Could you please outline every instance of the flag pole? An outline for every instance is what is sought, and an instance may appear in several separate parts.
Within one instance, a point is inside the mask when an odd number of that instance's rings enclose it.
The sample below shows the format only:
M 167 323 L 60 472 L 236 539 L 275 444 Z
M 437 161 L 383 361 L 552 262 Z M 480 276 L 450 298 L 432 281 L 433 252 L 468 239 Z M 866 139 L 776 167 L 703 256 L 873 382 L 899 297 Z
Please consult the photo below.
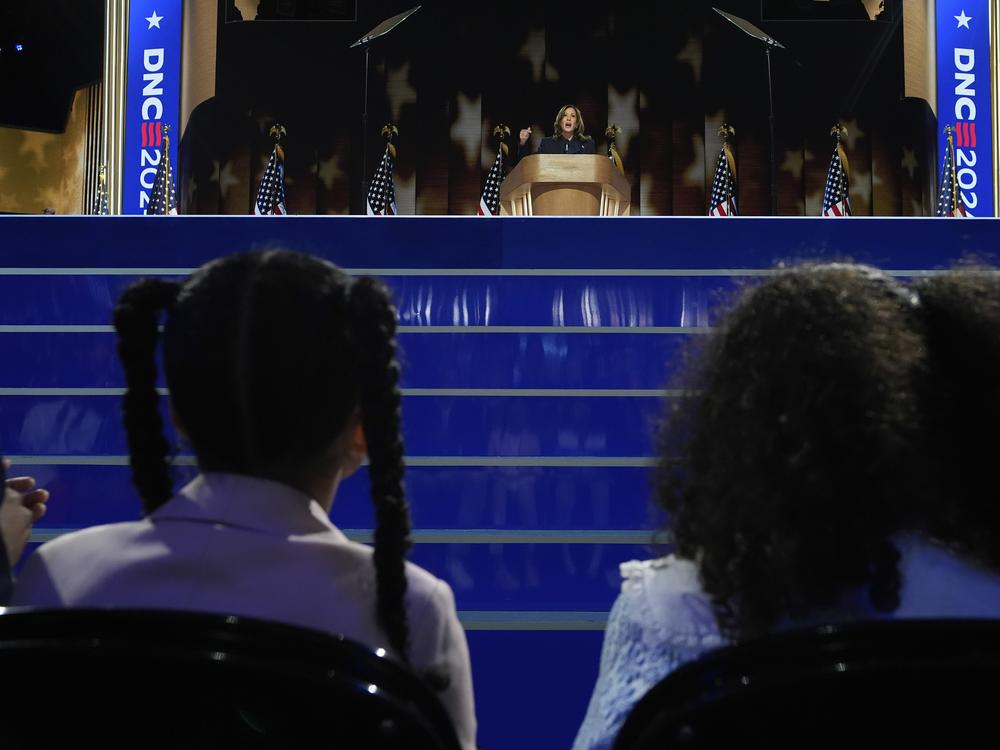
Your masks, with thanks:
M 369 70 L 370 64 L 370 39 L 364 43 L 364 50 L 365 60 L 363 106 L 361 118 L 362 128 L 362 170 L 361 175 L 362 179 L 361 194 L 367 202 L 368 184 L 367 161 L 368 103 Z
M 616 144 L 616 136 L 623 131 L 617 124 L 611 123 L 605 131 L 605 135 L 608 139 L 608 157 L 618 169 L 620 173 L 624 174 L 624 169 L 622 160 Z
M 770 179 L 771 216 L 778 216 L 778 205 L 776 181 L 776 150 L 777 146 L 776 139 L 773 94 L 773 80 L 771 62 L 771 45 L 765 42 L 765 49 L 767 62 L 768 80 L 769 124 L 770 157 L 769 161 Z
M 388 122 L 381 130 L 381 135 L 386 139 L 386 147 L 388 150 L 392 159 L 396 160 L 396 149 L 392 141 L 393 137 L 399 133 L 398 129 L 392 122 Z
M 957 212 L 958 197 L 957 188 L 957 165 L 955 162 L 954 151 L 953 128 L 949 123 L 945 128 L 947 153 L 950 157 L 952 161 L 951 178 L 951 196 L 950 215 L 954 216 Z
M 164 204 L 163 215 L 169 215 L 169 211 L 172 186 L 171 164 L 169 158 L 170 138 L 169 140 L 170 125 L 166 124 L 163 128 L 164 135 L 163 142 L 163 158 L 165 162 L 165 168 L 164 172 L 165 178 L 164 197 L 165 195 Z
M 830 134 L 835 140 L 835 148 L 837 149 L 839 157 L 842 163 L 845 174 L 850 175 L 847 156 L 842 144 L 842 138 L 847 136 L 847 129 L 838 121 L 831 129 Z
M 727 123 L 723 122 L 717 132 L 722 142 L 722 147 L 726 155 L 730 170 L 735 181 L 737 176 L 734 155 L 733 157 L 730 141 L 735 135 L 735 128 Z
M 105 200 L 103 196 L 106 194 L 106 165 L 101 164 L 99 168 L 98 179 L 98 193 L 96 202 L 98 214 L 102 213 L 101 209 Z
M 497 152 L 500 158 L 500 174 L 502 180 L 503 174 L 503 166 L 505 159 L 509 153 L 509 148 L 505 141 L 507 137 L 512 133 L 508 125 L 501 123 L 493 129 L 493 134 L 497 139 Z M 500 211 L 498 203 L 498 213 Z

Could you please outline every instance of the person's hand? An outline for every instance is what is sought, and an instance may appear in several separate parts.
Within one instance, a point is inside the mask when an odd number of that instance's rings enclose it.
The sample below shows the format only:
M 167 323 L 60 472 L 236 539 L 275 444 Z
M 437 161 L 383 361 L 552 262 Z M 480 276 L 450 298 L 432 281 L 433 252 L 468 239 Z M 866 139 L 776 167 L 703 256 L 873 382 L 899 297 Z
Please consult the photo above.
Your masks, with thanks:
M 532 131 L 530 127 L 520 130 L 519 137 L 519 141 L 522 146 L 526 144 L 531 135 Z
M 49 496 L 48 490 L 36 488 L 34 477 L 22 476 L 6 480 L 2 502 L 0 506 L 0 528 L 9 563 L 12 567 L 19 559 L 30 538 L 32 526 L 46 513 Z M 10 462 L 4 458 L 4 466 L 9 468 Z

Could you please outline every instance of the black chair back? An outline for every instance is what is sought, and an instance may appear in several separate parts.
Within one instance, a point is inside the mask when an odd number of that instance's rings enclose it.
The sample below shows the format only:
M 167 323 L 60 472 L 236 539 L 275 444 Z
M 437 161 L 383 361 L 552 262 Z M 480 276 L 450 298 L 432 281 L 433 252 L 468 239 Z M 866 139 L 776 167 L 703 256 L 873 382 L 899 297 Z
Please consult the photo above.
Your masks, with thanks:
M 714 651 L 668 675 L 634 707 L 616 739 L 614 750 L 735 747 L 735 743 L 772 748 L 849 747 L 964 746 L 998 742 L 1000 725 L 1000 621 L 937 620 L 859 623 L 783 633 Z
M 43 747 L 66 741 L 74 746 L 291 747 L 457 750 L 458 743 L 447 713 L 429 687 L 406 668 L 362 645 L 321 632 L 246 618 L 170 611 L 130 610 L 10 610 L 0 616 L 0 673 L 4 686 L 0 703 L 0 742 L 6 747 Z

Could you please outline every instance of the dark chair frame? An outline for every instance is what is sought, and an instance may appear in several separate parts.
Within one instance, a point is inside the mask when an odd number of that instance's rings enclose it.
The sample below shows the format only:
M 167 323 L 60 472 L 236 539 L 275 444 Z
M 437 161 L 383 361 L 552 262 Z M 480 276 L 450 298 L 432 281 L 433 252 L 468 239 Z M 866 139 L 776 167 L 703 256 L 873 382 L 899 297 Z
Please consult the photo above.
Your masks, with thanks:
M 188 747 L 286 747 L 314 743 L 322 747 L 455 750 L 460 746 L 447 713 L 429 686 L 403 665 L 368 647 L 341 637 L 303 628 L 242 617 L 165 610 L 87 609 L 44 610 L 8 609 L 0 617 L 0 671 L 5 687 L 0 705 L 4 747 L 39 747 L 65 740 L 111 747 L 119 744 Z
M 830 626 L 780 633 L 714 651 L 666 676 L 635 705 L 615 740 L 614 750 L 643 750 L 674 747 L 722 747 L 737 742 L 768 747 L 802 747 L 865 746 L 886 743 L 890 746 L 961 746 L 968 743 L 997 743 L 1000 727 L 1000 620 L 899 620 Z

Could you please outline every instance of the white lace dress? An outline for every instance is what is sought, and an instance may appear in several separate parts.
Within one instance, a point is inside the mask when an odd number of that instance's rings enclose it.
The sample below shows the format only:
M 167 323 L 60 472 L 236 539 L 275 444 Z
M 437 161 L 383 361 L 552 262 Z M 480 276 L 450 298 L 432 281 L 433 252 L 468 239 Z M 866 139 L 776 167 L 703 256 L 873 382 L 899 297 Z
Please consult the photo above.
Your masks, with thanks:
M 724 645 L 709 600 L 702 591 L 695 564 L 670 555 L 661 559 L 625 562 L 620 567 L 623 580 L 621 592 L 610 613 L 601 656 L 600 672 L 585 718 L 574 743 L 573 750 L 593 750 L 610 748 L 622 724 L 634 705 L 647 691 L 680 665 L 696 658 L 707 650 Z
M 605 635 L 598 679 L 584 721 L 573 745 L 574 750 L 609 749 L 628 714 L 639 699 L 669 673 L 708 650 L 724 644 L 708 599 L 702 590 L 694 563 L 671 556 L 658 559 L 622 563 L 623 588 L 611 611 Z M 1000 572 L 992 571 L 938 544 L 911 533 L 900 533 L 894 540 L 901 554 L 900 570 L 902 581 L 899 607 L 890 614 L 873 611 L 863 588 L 846 592 L 838 606 L 803 620 L 781 624 L 777 629 L 868 619 L 918 618 L 1000 618 Z

